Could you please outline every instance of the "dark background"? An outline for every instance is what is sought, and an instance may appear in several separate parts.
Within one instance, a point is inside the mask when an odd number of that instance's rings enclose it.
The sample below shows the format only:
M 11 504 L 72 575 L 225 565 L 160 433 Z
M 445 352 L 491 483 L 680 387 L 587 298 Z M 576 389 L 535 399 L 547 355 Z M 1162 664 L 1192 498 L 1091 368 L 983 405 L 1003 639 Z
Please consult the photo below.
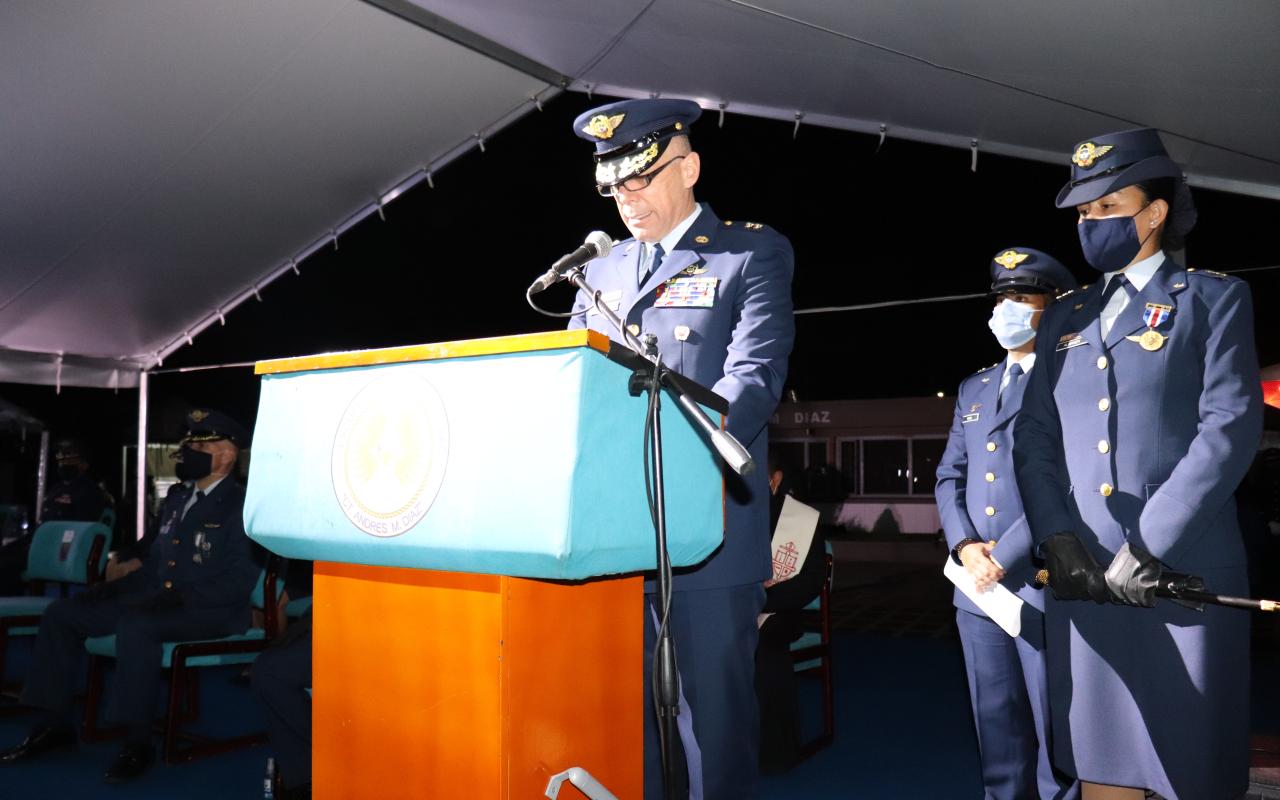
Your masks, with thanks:
M 374 215 L 341 237 L 338 249 L 326 248 L 262 291 L 262 302 L 250 300 L 166 361 L 163 368 L 237 362 L 318 352 L 461 339 L 553 329 L 564 323 L 537 314 L 526 305 L 523 288 L 559 255 L 575 248 L 592 229 L 628 236 L 611 202 L 593 191 L 591 147 L 570 132 L 576 114 L 608 100 L 567 93 L 487 140 L 484 154 L 475 149 L 436 175 L 434 190 L 423 183 L 386 206 L 386 222 Z M 1054 254 L 1087 283 L 1096 275 L 1082 260 L 1072 212 L 1054 209 L 1052 200 L 1068 175 L 1066 164 L 1050 165 L 981 153 L 972 173 L 969 152 L 890 139 L 877 151 L 878 137 L 804 125 L 793 139 L 793 124 L 728 114 L 721 129 L 709 112 L 692 129 L 694 147 L 704 156 L 698 194 L 721 218 L 768 223 L 790 238 L 796 250 L 794 298 L 797 309 L 971 293 L 986 290 L 991 255 L 1009 246 L 1032 246 Z M 953 391 L 964 376 L 999 359 L 1003 353 L 985 326 L 990 307 L 985 298 L 799 317 L 788 386 L 802 400 L 920 396 Z M 85 438 L 109 487 L 120 486 L 120 447 L 136 440 L 137 392 L 10 385 L 0 386 L 0 395 L 47 421 L 55 434 Z M 1187 265 L 1224 270 L 1280 264 L 1280 250 L 1271 234 L 1280 203 L 1195 189 L 1201 220 L 1187 242 Z M 178 439 L 186 409 L 195 404 L 217 407 L 250 424 L 256 411 L 259 385 L 250 367 L 152 377 L 149 421 L 152 442 Z M 1280 270 L 1243 274 L 1253 289 L 1260 363 L 1280 363 L 1280 322 L 1269 304 L 1280 296 Z M 564 285 L 541 295 L 542 304 L 567 310 L 573 290 Z M 1280 428 L 1273 410 L 1267 427 Z

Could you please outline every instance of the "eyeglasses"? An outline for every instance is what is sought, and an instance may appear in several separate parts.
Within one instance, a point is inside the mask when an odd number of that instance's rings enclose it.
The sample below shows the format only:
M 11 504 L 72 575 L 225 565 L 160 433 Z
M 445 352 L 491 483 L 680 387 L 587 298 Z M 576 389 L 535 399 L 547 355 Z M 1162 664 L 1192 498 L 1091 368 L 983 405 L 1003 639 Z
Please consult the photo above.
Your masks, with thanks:
M 651 172 L 642 175 L 634 176 L 611 186 L 597 185 L 597 192 L 604 197 L 613 197 L 619 187 L 629 192 L 637 192 L 647 188 L 656 177 L 670 165 L 686 156 L 680 155 L 663 164 Z

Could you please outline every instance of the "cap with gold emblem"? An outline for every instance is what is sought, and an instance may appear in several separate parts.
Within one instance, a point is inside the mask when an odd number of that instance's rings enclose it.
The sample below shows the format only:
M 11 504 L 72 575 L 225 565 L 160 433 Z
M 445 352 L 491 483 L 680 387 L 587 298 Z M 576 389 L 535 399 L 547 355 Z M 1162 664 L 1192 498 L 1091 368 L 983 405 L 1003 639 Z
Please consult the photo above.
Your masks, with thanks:
M 1151 127 L 1106 134 L 1077 144 L 1071 155 L 1072 169 L 1071 179 L 1059 192 L 1056 202 L 1058 209 L 1090 202 L 1119 189 L 1156 178 L 1183 178 L 1182 170 L 1168 155 L 1157 131 Z
M 249 447 L 251 438 L 248 430 L 227 415 L 219 411 L 205 408 L 191 409 L 186 418 L 187 434 L 183 442 L 193 442 L 227 440 L 239 448 Z
M 997 295 L 1009 291 L 1056 294 L 1077 288 L 1077 282 L 1068 269 L 1056 259 L 1039 250 L 1023 247 L 1014 247 L 1001 250 L 992 259 L 990 266 L 992 280 L 990 295 Z
M 684 100 L 652 99 L 619 101 L 596 108 L 579 115 L 573 124 L 574 130 L 579 137 L 595 144 L 596 182 L 601 187 L 612 186 L 641 173 L 659 159 L 674 136 L 688 134 L 689 126 L 701 115 L 701 109 L 696 102 Z

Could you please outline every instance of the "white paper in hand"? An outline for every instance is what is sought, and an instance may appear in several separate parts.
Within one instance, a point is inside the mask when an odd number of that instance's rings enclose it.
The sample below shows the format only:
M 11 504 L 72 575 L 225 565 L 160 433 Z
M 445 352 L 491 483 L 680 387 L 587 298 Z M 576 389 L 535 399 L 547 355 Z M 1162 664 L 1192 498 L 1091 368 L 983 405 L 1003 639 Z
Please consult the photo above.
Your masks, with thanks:
M 943 573 L 954 585 L 993 621 L 1012 637 L 1018 637 L 1021 627 L 1021 612 L 1024 601 L 998 582 L 990 591 L 978 592 L 974 579 L 965 568 L 948 556 L 945 561 Z
M 773 581 L 778 582 L 790 579 L 801 569 L 809 552 L 820 517 L 820 512 L 789 495 L 785 497 L 777 525 L 771 542 L 773 561 Z

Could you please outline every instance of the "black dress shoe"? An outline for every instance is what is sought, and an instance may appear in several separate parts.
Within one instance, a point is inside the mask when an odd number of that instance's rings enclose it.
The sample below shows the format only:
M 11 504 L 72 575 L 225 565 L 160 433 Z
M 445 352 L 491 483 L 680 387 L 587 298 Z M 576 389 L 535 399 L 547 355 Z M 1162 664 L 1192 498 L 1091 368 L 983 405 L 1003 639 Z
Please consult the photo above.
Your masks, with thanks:
M 55 750 L 74 746 L 78 741 L 74 730 L 67 727 L 40 728 L 27 736 L 22 743 L 0 753 L 0 764 L 11 764 L 30 759 L 44 753 Z
M 111 783 L 120 783 L 133 780 L 142 775 L 154 760 L 154 749 L 149 745 L 126 745 L 119 753 L 104 775 L 104 781 Z

